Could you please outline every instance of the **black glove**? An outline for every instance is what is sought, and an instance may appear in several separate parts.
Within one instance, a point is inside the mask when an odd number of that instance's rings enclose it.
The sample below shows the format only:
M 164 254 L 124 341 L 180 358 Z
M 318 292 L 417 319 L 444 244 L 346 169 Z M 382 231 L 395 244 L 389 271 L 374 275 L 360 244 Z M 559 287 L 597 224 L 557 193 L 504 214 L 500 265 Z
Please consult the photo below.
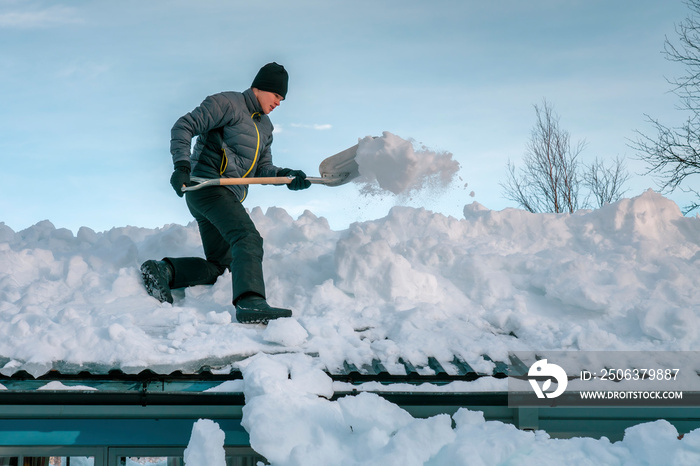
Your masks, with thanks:
M 187 165 L 180 165 L 176 166 L 172 175 L 171 174 L 170 182 L 178 196 L 183 197 L 184 193 L 182 190 L 182 186 L 188 186 L 191 184 L 190 177 L 190 167 Z
M 311 182 L 306 179 L 306 175 L 303 171 L 299 170 L 295 170 L 287 168 L 283 168 L 277 172 L 277 176 L 294 176 L 294 179 L 287 185 L 290 190 L 300 190 L 310 188 Z

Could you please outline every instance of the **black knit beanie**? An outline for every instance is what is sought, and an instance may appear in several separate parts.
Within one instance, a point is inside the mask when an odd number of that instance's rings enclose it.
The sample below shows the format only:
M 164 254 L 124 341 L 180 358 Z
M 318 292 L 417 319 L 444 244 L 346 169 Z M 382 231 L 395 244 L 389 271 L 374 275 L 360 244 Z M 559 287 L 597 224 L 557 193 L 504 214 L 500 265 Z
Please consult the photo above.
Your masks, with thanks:
M 252 82 L 251 86 L 260 90 L 276 93 L 286 98 L 288 87 L 288 74 L 284 67 L 274 62 L 264 65 L 259 71 Z

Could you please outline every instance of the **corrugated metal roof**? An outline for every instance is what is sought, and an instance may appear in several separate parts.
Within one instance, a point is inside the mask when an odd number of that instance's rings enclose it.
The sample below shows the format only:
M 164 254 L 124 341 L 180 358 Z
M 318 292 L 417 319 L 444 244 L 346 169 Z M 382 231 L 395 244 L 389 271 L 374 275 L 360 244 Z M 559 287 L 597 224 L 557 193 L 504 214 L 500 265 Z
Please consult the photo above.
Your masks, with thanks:
M 181 371 L 165 372 L 149 369 L 134 373 L 125 372 L 120 369 L 100 370 L 95 368 L 78 370 L 78 366 L 56 368 L 36 378 L 25 371 L 19 371 L 7 376 L 0 376 L 0 383 L 9 390 L 35 390 L 44 386 L 50 381 L 59 381 L 69 386 L 83 383 L 100 390 L 113 391 L 130 391 L 143 389 L 144 384 L 162 384 L 161 391 L 167 391 L 169 387 L 177 391 L 199 391 L 209 388 L 226 381 L 242 379 L 242 373 L 233 364 L 223 368 L 204 365 L 195 371 Z M 388 369 L 378 358 L 359 367 L 352 363 L 345 361 L 340 368 L 325 371 L 333 380 L 356 384 L 366 382 L 395 383 L 428 383 L 441 384 L 457 381 L 473 381 L 481 377 L 504 378 L 508 376 L 508 363 L 495 361 L 493 370 L 487 373 L 478 371 L 465 361 L 455 356 L 451 361 L 442 361 L 430 356 L 426 365 L 415 365 L 402 358 Z M 484 356 L 484 360 L 491 361 L 488 356 Z
M 416 366 L 402 358 L 398 360 L 399 365 L 403 367 L 402 373 L 394 370 L 390 371 L 378 360 L 373 360 L 371 364 L 364 365 L 359 368 L 353 364 L 345 362 L 341 370 L 334 371 L 328 375 L 337 380 L 341 380 L 353 383 L 357 383 L 370 381 L 387 382 L 429 382 L 433 383 L 457 381 L 472 381 L 484 376 L 490 376 L 504 379 L 508 374 L 508 364 L 503 362 L 496 362 L 494 370 L 489 373 L 480 372 L 471 367 L 468 363 L 455 356 L 451 361 L 439 361 L 433 357 L 428 358 L 428 364 L 423 366 Z M 489 357 L 484 355 L 484 359 L 491 361 Z

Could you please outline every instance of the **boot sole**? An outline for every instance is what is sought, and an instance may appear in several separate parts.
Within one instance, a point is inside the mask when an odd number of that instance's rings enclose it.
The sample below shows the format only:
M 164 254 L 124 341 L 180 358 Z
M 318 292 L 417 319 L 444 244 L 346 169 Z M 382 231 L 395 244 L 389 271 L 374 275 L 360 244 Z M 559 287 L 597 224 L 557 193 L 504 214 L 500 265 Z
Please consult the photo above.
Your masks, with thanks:
M 250 324 L 267 324 L 270 320 L 274 320 L 279 318 L 292 317 L 292 311 L 288 310 L 264 311 L 260 310 L 236 308 L 236 318 L 239 323 Z
M 161 302 L 173 303 L 173 298 L 169 286 L 158 271 L 158 267 L 155 265 L 155 261 L 146 261 L 140 268 L 145 287 L 148 294 Z

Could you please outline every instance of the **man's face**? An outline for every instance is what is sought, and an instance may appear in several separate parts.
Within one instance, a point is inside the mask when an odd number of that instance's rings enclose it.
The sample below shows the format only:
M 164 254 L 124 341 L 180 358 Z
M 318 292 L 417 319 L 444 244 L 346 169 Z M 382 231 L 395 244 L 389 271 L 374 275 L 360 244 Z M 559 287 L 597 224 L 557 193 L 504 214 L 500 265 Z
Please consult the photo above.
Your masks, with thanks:
M 276 93 L 261 90 L 254 88 L 254 93 L 256 96 L 264 113 L 267 114 L 271 113 L 277 106 L 279 106 L 284 97 Z

